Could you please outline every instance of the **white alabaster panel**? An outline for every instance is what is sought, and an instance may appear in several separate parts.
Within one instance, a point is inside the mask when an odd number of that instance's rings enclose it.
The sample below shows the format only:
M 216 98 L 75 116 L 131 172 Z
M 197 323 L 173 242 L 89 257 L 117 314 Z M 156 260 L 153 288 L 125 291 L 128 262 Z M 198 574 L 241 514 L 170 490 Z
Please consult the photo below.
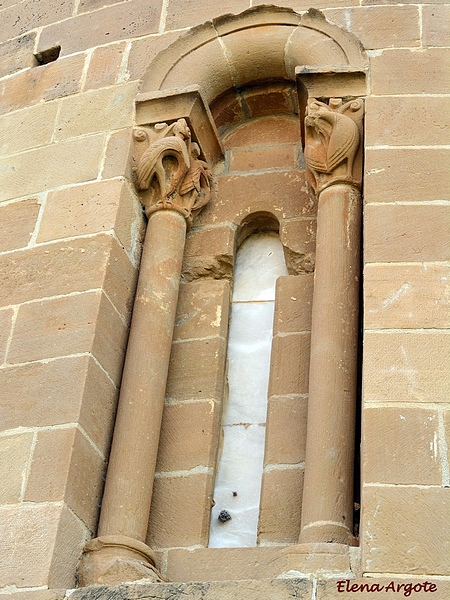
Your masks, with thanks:
M 260 491 L 263 468 L 265 427 L 258 425 L 251 425 L 246 427 L 241 425 L 223 427 L 223 444 L 219 470 L 217 475 L 214 496 L 215 505 L 212 510 L 212 514 L 209 547 L 247 547 L 256 545 L 257 529 L 260 499 Z M 222 510 L 226 510 L 231 516 L 231 520 L 221 523 L 218 518 L 219 514 Z
M 268 388 L 273 330 L 274 305 L 276 281 L 279 276 L 287 274 L 282 246 L 278 236 L 270 233 L 251 235 L 241 246 L 238 252 L 235 268 L 228 345 L 228 394 L 224 402 L 222 421 L 222 445 L 218 463 L 214 494 L 215 505 L 212 510 L 211 517 L 209 547 L 256 547 L 265 440 Z M 218 518 L 221 511 L 227 511 L 232 519 L 222 522 Z
M 232 301 L 237 302 L 257 300 L 275 300 L 275 287 L 276 279 L 280 276 L 288 274 L 285 262 L 282 244 L 276 234 L 265 233 L 252 235 L 244 241 L 239 250 L 236 261 Z
M 265 423 L 267 408 L 267 390 L 268 386 L 273 326 L 274 302 L 260 302 L 258 303 L 239 303 L 233 304 L 229 335 L 228 358 L 228 382 L 229 390 L 228 405 L 223 417 L 223 425 L 242 423 Z

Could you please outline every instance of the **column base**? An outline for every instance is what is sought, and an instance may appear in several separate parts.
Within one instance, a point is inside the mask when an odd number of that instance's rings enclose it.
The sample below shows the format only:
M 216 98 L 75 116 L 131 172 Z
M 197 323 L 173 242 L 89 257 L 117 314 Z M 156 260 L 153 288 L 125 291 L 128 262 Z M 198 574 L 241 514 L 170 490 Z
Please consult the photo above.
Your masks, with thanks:
M 85 552 L 81 561 L 78 573 L 78 585 L 82 587 L 103 584 L 114 585 L 146 579 L 154 583 L 164 581 L 155 567 L 155 560 L 153 551 L 144 543 L 134 539 L 118 535 L 100 536 L 92 540 L 85 546 Z
M 286 547 L 272 563 L 279 577 L 309 578 L 313 575 L 324 577 L 339 577 L 344 576 L 348 578 L 357 577 L 359 572 L 359 561 L 360 549 L 343 544 L 335 543 L 301 543 L 294 546 Z

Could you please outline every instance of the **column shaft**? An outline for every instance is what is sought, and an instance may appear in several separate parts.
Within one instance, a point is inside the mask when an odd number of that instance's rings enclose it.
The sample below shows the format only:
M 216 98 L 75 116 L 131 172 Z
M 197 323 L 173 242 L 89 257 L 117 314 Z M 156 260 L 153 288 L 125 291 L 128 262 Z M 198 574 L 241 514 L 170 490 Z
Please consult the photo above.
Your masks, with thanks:
M 122 535 L 142 541 L 146 538 L 164 402 L 169 362 L 178 297 L 180 277 L 186 231 L 186 221 L 178 212 L 167 210 L 152 213 L 148 222 L 125 362 L 119 402 L 101 512 L 98 535 Z
M 302 527 L 299 541 L 303 543 L 316 542 L 352 543 L 355 414 L 357 390 L 358 306 L 359 297 L 361 208 L 359 192 L 352 186 L 341 184 L 322 189 L 319 196 L 311 342 L 310 368 L 305 475 L 302 509 Z

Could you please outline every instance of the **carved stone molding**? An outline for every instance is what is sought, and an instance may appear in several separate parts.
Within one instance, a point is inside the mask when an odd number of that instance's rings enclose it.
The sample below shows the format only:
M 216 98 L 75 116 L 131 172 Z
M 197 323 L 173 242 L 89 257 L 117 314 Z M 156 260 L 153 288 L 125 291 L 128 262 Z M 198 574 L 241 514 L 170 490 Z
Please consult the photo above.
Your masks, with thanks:
M 136 177 L 136 185 L 139 191 L 149 191 L 142 198 L 147 217 L 159 210 L 173 210 L 181 214 L 190 225 L 192 220 L 208 202 L 210 198 L 210 190 L 211 176 L 207 163 L 200 159 L 201 150 L 198 144 L 191 139 L 191 132 L 185 119 L 181 118 L 172 124 L 158 123 L 151 127 L 142 127 L 135 130 L 134 135 L 137 145 L 146 144 L 146 149 L 137 148 L 137 164 L 134 169 Z
M 340 98 L 331 98 L 328 104 L 312 98 L 308 103 L 305 121 L 305 158 L 307 166 L 307 175 L 308 181 L 317 194 L 328 187 L 338 184 L 347 184 L 360 189 L 361 183 L 361 166 L 360 151 L 362 136 L 363 103 L 361 99 L 355 99 L 345 102 Z

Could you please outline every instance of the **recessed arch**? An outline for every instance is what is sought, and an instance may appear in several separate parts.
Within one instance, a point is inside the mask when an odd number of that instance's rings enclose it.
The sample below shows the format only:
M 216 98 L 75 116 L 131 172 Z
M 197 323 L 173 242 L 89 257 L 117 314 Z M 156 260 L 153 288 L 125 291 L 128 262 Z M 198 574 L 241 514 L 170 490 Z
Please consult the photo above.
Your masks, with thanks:
M 314 66 L 323 68 L 351 68 L 355 70 L 365 70 L 367 63 L 364 50 L 355 36 L 328 21 L 320 11 L 312 9 L 301 15 L 288 8 L 262 5 L 245 11 L 237 15 L 225 15 L 207 22 L 185 33 L 151 62 L 142 80 L 141 93 L 200 85 L 206 101 L 210 104 L 219 96 L 228 90 L 241 87 L 257 81 L 273 79 L 294 81 L 296 66 Z

